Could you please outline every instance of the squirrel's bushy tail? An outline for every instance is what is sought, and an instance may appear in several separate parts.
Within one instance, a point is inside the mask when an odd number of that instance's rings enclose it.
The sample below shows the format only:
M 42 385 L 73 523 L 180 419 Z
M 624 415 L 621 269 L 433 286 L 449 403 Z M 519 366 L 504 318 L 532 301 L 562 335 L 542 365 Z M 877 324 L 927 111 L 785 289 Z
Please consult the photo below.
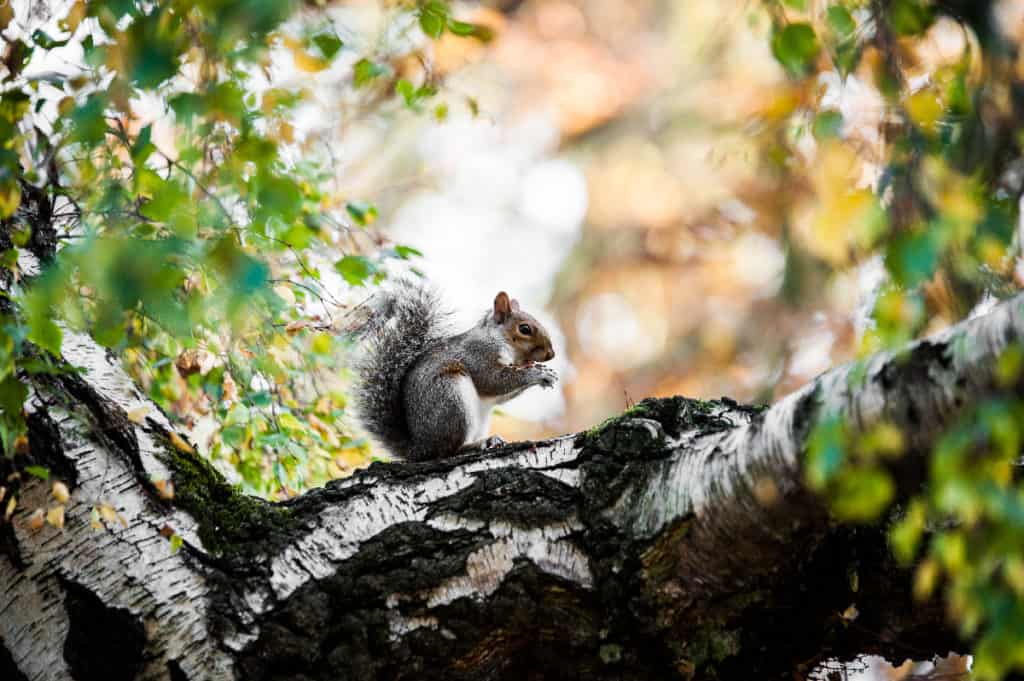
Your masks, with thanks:
M 423 282 L 401 279 L 377 295 L 370 318 L 362 330 L 364 348 L 355 364 L 357 383 L 354 393 L 358 417 L 363 427 L 395 456 L 406 458 L 413 448 L 402 400 L 402 380 L 418 357 L 444 336 L 447 314 L 441 310 L 437 293 Z

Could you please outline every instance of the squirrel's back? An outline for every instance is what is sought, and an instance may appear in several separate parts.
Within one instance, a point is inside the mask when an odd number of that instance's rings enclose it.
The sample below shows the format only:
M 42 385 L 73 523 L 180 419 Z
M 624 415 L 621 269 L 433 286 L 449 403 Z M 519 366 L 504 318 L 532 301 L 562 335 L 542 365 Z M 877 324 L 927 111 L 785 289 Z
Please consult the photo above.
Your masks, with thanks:
M 414 448 L 402 401 L 402 383 L 409 370 L 423 354 L 442 341 L 447 330 L 447 313 L 442 311 L 437 294 L 424 283 L 408 280 L 398 280 L 390 290 L 382 291 L 368 325 L 364 352 L 356 363 L 357 381 L 355 397 L 359 419 L 366 430 L 397 456 L 410 459 Z

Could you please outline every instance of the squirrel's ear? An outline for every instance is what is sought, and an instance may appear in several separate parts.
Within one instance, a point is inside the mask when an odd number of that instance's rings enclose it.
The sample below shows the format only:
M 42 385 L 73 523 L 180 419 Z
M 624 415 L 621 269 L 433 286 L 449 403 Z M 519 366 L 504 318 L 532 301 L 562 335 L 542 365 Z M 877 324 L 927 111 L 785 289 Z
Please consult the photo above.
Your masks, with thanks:
M 511 302 L 506 292 L 502 291 L 497 294 L 494 300 L 493 309 L 495 320 L 500 323 L 504 322 L 511 312 L 512 308 Z
M 520 310 L 520 305 L 517 299 L 511 299 L 510 304 L 511 310 L 514 312 L 519 312 Z

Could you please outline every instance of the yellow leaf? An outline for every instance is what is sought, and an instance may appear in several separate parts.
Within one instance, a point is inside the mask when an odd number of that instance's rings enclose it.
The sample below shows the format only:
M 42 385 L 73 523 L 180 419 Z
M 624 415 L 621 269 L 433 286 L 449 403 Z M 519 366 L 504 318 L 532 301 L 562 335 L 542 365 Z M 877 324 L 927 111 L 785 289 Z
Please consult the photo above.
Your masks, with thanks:
M 16 496 L 12 495 L 8 502 L 5 513 L 4 517 L 5 521 L 9 520 L 13 513 L 16 507 Z
M 320 58 L 313 56 L 297 45 L 290 45 L 296 67 L 305 72 L 318 72 L 327 68 L 330 64 L 326 61 Z
M 99 514 L 105 522 L 116 522 L 118 518 L 118 515 L 115 509 L 109 505 L 105 504 L 101 504 L 98 508 Z
M 0 4 L 0 32 L 7 27 L 7 26 L 13 18 L 13 8 L 9 1 Z
M 320 354 L 326 354 L 330 351 L 331 343 L 331 336 L 326 333 L 319 333 L 314 338 L 311 345 L 313 352 Z
M 69 32 L 74 33 L 79 25 L 86 15 L 86 3 L 82 0 L 78 0 L 71 8 L 63 22 L 66 28 Z
M 104 526 L 100 519 L 100 515 L 95 507 L 90 511 L 90 526 L 94 529 L 99 530 L 104 528 Z
M 0 219 L 8 217 L 14 213 L 21 201 L 21 193 L 20 188 L 17 182 L 14 180 L 0 183 Z
M 28 437 L 23 434 L 15 438 L 13 445 L 16 454 L 28 454 L 30 450 Z
M 7 490 L 5 486 L 0 486 L 0 502 L 2 502 L 6 495 Z
M 1007 582 L 1018 596 L 1024 595 L 1024 560 L 1016 556 L 1011 556 L 1006 561 L 1003 567 L 1003 571 Z
M 775 96 L 771 98 L 766 106 L 759 111 L 760 116 L 770 121 L 779 121 L 787 117 L 800 105 L 802 98 L 802 93 L 795 87 L 780 90 Z M 475 109 L 472 114 L 476 115 Z M 475 108 L 471 104 L 471 109 Z
M 280 136 L 286 143 L 294 143 L 294 127 L 290 124 L 286 122 L 281 122 L 279 125 L 279 132 Z
M 913 589 L 914 597 L 919 600 L 925 600 L 930 596 L 933 591 L 939 575 L 939 566 L 933 559 L 926 559 L 920 563 L 915 573 Z
M 44 516 L 44 512 L 42 508 L 38 508 L 29 516 L 28 523 L 29 527 L 34 531 L 41 529 L 45 521 Z
M 58 529 L 62 529 L 64 525 L 65 511 L 65 505 L 59 505 L 49 509 L 46 515 L 46 521 L 52 526 Z
M 131 421 L 138 424 L 143 424 L 147 415 L 150 412 L 151 408 L 148 404 L 144 404 L 127 412 L 127 418 Z
M 52 494 L 57 501 L 64 504 L 68 502 L 70 495 L 67 486 L 62 482 L 57 481 L 52 484 Z
M 905 102 L 905 107 L 910 118 L 920 127 L 925 130 L 933 130 L 944 113 L 942 105 L 935 93 L 927 89 L 923 89 L 909 96 Z
M 174 486 L 171 480 L 163 479 L 165 480 L 155 480 L 154 485 L 161 499 L 170 500 L 174 498 Z
M 857 619 L 859 615 L 859 611 L 855 604 L 851 604 L 841 615 L 841 619 L 852 622 Z
M 169 435 L 172 444 L 180 451 L 188 453 L 195 453 L 193 447 L 176 433 L 171 431 Z

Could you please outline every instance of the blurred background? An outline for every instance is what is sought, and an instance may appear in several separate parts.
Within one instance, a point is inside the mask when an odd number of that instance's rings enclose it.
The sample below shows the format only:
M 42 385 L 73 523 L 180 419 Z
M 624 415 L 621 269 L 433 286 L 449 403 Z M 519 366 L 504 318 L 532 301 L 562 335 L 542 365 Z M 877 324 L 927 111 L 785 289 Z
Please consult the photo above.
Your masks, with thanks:
M 488 45 L 446 33 L 411 70 L 446 77 L 439 97 L 448 102 L 445 120 L 418 117 L 389 128 L 385 156 L 344 168 L 343 181 L 352 194 L 375 196 L 384 233 L 424 252 L 415 265 L 439 285 L 465 325 L 480 315 L 498 289 L 507 289 L 556 331 L 561 393 L 532 390 L 510 404 L 493 420 L 493 429 L 508 438 L 533 439 L 587 428 L 644 397 L 679 394 L 706 399 L 726 395 L 743 402 L 772 402 L 829 367 L 853 357 L 884 270 L 877 258 L 809 280 L 796 257 L 787 260 L 787 212 L 802 193 L 813 202 L 814 181 L 845 183 L 857 158 L 829 148 L 831 164 L 815 163 L 816 139 L 808 132 L 798 147 L 808 174 L 779 173 L 773 166 L 787 117 L 808 94 L 797 90 L 771 52 L 771 19 L 763 4 L 741 0 L 658 1 L 536 0 L 481 7 L 467 2 L 462 17 L 494 27 L 496 39 Z M 843 116 L 844 135 L 878 146 L 882 99 L 870 82 L 825 70 L 810 96 L 828 100 Z M 387 5 L 354 3 L 338 10 L 344 24 L 387 23 Z M 959 57 L 965 48 L 960 28 L 940 25 L 928 39 Z M 374 134 L 373 123 L 347 126 L 343 147 Z M 809 234 L 810 248 L 842 250 L 843 240 Z M 852 179 L 870 187 L 879 172 L 876 164 Z
M 345 173 L 352 192 L 375 195 L 385 233 L 424 252 L 415 266 L 436 282 L 467 325 L 480 315 L 498 289 L 507 289 L 556 332 L 560 391 L 530 391 L 507 405 L 492 427 L 507 438 L 532 439 L 587 428 L 646 396 L 680 394 L 701 398 L 728 395 L 742 401 L 770 401 L 851 354 L 854 340 L 852 316 L 860 295 L 857 280 L 840 281 L 815 305 L 792 306 L 779 298 L 785 265 L 775 193 L 787 189 L 763 171 L 755 117 L 775 101 L 787 78 L 768 47 L 769 21 L 760 8 L 749 2 L 637 2 L 548 0 L 466 8 L 467 19 L 494 27 L 496 39 L 488 45 L 446 34 L 433 48 L 429 68 L 447 76 L 440 96 L 453 100 L 444 121 L 409 120 L 416 134 L 392 133 L 387 163 L 373 163 L 360 181 Z M 382 178 L 404 178 L 394 190 L 375 188 Z M 348 7 L 353 14 L 381 7 Z

